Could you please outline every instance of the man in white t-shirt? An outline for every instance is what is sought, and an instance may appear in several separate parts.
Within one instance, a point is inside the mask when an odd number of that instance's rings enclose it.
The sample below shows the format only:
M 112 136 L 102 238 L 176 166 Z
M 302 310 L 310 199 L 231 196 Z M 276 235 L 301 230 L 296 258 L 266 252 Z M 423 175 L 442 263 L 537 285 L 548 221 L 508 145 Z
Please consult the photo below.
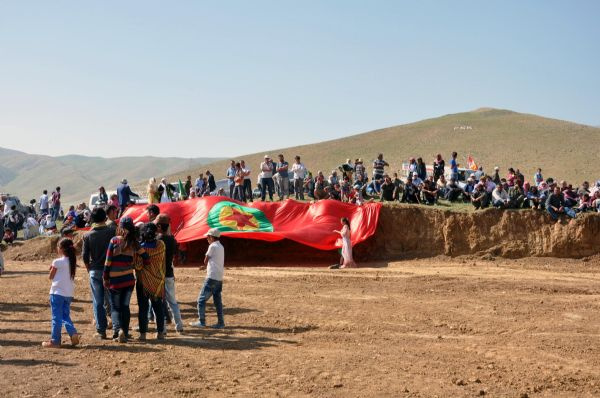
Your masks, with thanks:
M 296 200 L 304 200 L 304 189 L 303 185 L 307 170 L 303 163 L 302 164 L 300 156 L 295 156 L 295 162 L 292 166 L 291 170 L 293 174 L 294 182 L 294 188 L 295 196 Z
M 219 240 L 221 231 L 216 228 L 212 228 L 207 233 L 207 238 L 209 246 L 204 259 L 204 264 L 207 268 L 207 275 L 197 301 L 198 311 L 198 321 L 190 323 L 190 326 L 197 327 L 206 327 L 205 316 L 205 311 L 206 301 L 212 296 L 217 314 L 218 322 L 211 328 L 219 329 L 223 329 L 225 326 L 223 315 L 223 308 L 221 296 L 224 272 L 224 249 Z
M 47 190 L 43 190 L 43 194 L 40 196 L 39 203 L 40 216 L 45 216 L 43 215 L 49 214 L 49 201 L 48 194 Z

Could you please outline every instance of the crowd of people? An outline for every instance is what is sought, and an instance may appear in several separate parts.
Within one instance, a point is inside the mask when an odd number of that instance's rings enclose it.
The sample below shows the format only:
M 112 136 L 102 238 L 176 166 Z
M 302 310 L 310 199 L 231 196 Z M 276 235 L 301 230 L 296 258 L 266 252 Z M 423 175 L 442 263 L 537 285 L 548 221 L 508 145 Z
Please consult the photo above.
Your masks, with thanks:
M 177 242 L 171 233 L 169 216 L 160 212 L 159 207 L 151 203 L 146 210 L 150 222 L 135 224 L 129 216 L 122 217 L 117 221 L 109 218 L 104 206 L 96 207 L 91 213 L 92 227 L 84 236 L 81 258 L 88 273 L 96 332 L 94 337 L 101 340 L 111 338 L 116 342 L 125 343 L 131 339 L 130 316 L 130 301 L 135 289 L 138 308 L 137 328 L 139 341 L 146 341 L 151 317 L 156 321 L 156 340 L 164 340 L 167 335 L 167 324 L 174 320 L 176 334 L 183 334 L 184 327 L 175 292 L 174 263 L 177 250 Z M 64 325 L 72 345 L 79 345 L 80 337 L 70 317 L 70 307 L 75 291 L 74 279 L 77 268 L 77 259 L 73 242 L 69 237 L 59 240 L 57 251 L 62 256 L 51 263 L 49 278 L 51 282 L 50 301 L 52 315 L 51 338 L 41 343 L 44 348 L 61 347 L 61 330 Z M 217 314 L 217 323 L 211 327 L 218 329 L 225 327 L 221 294 L 224 274 L 224 247 L 219 243 L 220 233 L 219 229 L 210 229 L 207 234 L 209 246 L 204 259 L 207 275 L 199 295 L 197 305 L 198 316 L 196 321 L 190 322 L 190 327 L 206 327 L 206 303 L 212 296 Z M 112 328 L 112 337 L 106 333 Z

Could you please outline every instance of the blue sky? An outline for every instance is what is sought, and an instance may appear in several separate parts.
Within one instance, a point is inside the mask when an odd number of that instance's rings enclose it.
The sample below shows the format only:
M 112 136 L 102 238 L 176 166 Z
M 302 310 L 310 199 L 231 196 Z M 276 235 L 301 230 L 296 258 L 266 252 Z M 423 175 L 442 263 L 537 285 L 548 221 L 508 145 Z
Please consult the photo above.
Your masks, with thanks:
M 98 156 L 146 155 L 196 157 L 229 156 L 324 140 L 486 106 L 497 107 L 600 126 L 600 1 L 280 1 L 125 1 L 0 1 L 0 146 L 51 155 L 75 153 Z

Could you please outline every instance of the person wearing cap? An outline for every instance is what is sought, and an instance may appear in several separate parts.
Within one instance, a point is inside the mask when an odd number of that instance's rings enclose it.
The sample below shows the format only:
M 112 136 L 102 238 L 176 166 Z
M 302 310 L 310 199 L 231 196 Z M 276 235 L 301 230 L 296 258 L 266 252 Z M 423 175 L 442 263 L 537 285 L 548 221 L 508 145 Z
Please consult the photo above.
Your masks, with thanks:
M 171 233 L 170 224 L 170 217 L 166 214 L 163 213 L 158 215 L 153 222 L 157 225 L 158 239 L 164 243 L 165 247 L 165 300 L 173 315 L 176 327 L 176 332 L 179 334 L 183 333 L 183 326 L 180 311 L 175 292 L 175 283 L 173 261 L 177 251 L 177 242 Z M 166 325 L 162 333 L 166 335 L 167 331 Z
M 197 327 L 206 327 L 205 311 L 206 301 L 212 296 L 216 311 L 218 322 L 211 327 L 222 330 L 225 326 L 223 312 L 222 297 L 221 297 L 224 273 L 224 249 L 220 242 L 220 230 L 216 228 L 212 228 L 207 233 L 207 238 L 209 246 L 204 259 L 204 264 L 207 268 L 207 275 L 199 295 L 197 304 L 198 308 L 198 321 L 190 323 L 190 326 Z
M 462 193 L 464 202 L 469 202 L 471 198 L 471 196 L 475 188 L 476 179 L 474 174 L 471 174 L 467 180 Z
M 135 226 L 131 217 L 122 217 L 116 231 L 116 235 L 110 241 L 106 255 L 106 259 L 103 274 L 104 286 L 109 289 L 111 302 L 111 315 L 113 326 L 113 340 L 123 343 L 128 341 L 129 336 L 130 310 L 129 306 L 132 293 L 135 285 L 134 264 L 134 258 L 138 257 L 145 262 L 149 262 L 149 257 L 138 241 Z
M 118 186 L 117 189 L 118 200 L 120 208 L 120 215 L 122 215 L 126 208 L 131 202 L 131 197 L 135 197 L 139 198 L 139 195 L 133 192 L 129 186 L 127 179 L 124 178 Z
M 105 210 L 101 207 L 97 207 L 92 212 L 91 219 L 92 223 L 91 230 L 83 236 L 82 258 L 89 275 L 90 291 L 91 289 L 94 316 L 96 331 L 95 337 L 101 339 L 106 339 L 107 319 L 107 315 L 110 314 L 110 291 L 103 286 L 103 275 L 106 259 L 107 250 L 112 239 L 115 235 L 115 229 L 106 225 L 107 216 Z
M 260 175 L 261 193 L 261 200 L 264 202 L 266 198 L 266 193 L 268 189 L 268 191 L 270 200 L 273 201 L 273 197 L 274 185 L 273 176 L 275 167 L 269 155 L 265 155 L 263 161 L 260 166 L 261 171 Z
M 388 166 L 389 168 L 389 164 L 383 159 L 383 154 L 379 153 L 377 157 L 373 162 L 373 180 L 378 180 L 383 179 L 384 173 L 384 167 Z
M 475 209 L 481 209 L 489 207 L 489 199 L 487 193 L 486 194 L 484 183 L 480 182 L 476 184 L 474 189 L 471 195 L 471 202 Z

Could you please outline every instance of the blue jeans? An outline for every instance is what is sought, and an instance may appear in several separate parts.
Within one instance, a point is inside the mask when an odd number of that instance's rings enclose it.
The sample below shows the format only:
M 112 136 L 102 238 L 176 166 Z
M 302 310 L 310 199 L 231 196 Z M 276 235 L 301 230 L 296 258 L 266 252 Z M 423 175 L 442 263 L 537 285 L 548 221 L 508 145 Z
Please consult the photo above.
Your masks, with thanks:
M 564 214 L 571 218 L 575 218 L 576 216 L 576 212 L 572 209 L 569 207 L 563 207 L 564 211 Z M 559 216 L 559 212 L 558 214 L 552 207 L 548 206 L 547 211 L 550 215 L 553 220 L 557 220 Z
M 165 299 L 168 305 L 171 310 L 176 326 L 176 331 L 183 331 L 183 326 L 180 311 L 176 298 L 175 291 L 175 279 L 172 277 L 165 277 Z
M 60 206 L 55 206 L 51 208 L 50 209 L 50 213 L 52 220 L 52 221 L 56 221 L 60 213 Z
M 205 310 L 206 302 L 212 295 L 217 315 L 219 325 L 224 325 L 223 310 L 222 300 L 221 295 L 223 282 L 212 279 L 207 278 L 205 280 L 197 302 L 198 308 L 198 313 L 199 321 L 204 324 L 205 322 Z
M 133 286 L 117 289 L 110 289 L 111 309 L 111 317 L 113 325 L 113 332 L 115 336 L 118 335 L 119 330 L 122 329 L 125 334 L 129 336 L 130 312 L 130 301 L 133 290 Z
M 55 294 L 51 294 L 50 297 L 51 310 L 52 314 L 51 339 L 54 344 L 61 345 L 61 334 L 62 326 L 64 326 L 69 336 L 76 334 L 77 332 L 70 317 L 70 305 L 73 297 L 66 297 Z
M 89 273 L 93 304 L 94 316 L 96 324 L 96 328 L 99 333 L 105 333 L 107 326 L 107 315 L 105 307 L 105 289 L 103 285 L 103 270 L 90 270 Z
M 269 196 L 272 202 L 273 198 L 274 186 L 274 183 L 273 178 L 269 177 L 270 178 L 261 178 L 261 201 L 265 201 L 267 189 L 268 189 Z

